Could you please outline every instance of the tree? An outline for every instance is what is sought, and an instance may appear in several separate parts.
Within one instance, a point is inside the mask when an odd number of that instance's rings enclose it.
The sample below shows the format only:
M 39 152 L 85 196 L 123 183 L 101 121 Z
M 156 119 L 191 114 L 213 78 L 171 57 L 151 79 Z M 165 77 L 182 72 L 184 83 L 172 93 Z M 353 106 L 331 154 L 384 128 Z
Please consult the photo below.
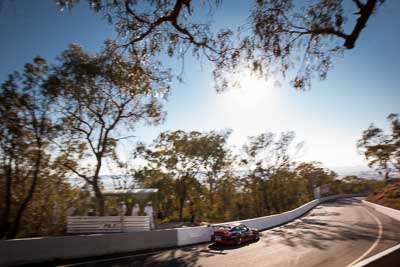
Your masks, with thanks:
M 144 172 L 155 172 L 159 173 L 158 177 L 166 176 L 173 179 L 174 183 L 174 195 L 176 196 L 178 209 L 178 218 L 181 222 L 183 218 L 183 213 L 186 201 L 190 199 L 197 199 L 196 203 L 201 205 L 200 197 L 204 189 L 201 182 L 209 183 L 209 188 L 210 204 L 214 189 L 215 183 L 222 170 L 228 163 L 227 157 L 229 152 L 225 146 L 226 139 L 229 133 L 225 133 L 219 134 L 214 132 L 208 133 L 176 131 L 174 132 L 163 132 L 159 136 L 149 147 L 144 144 L 139 144 L 136 149 L 135 156 L 144 160 L 146 165 L 141 169 L 136 172 L 142 176 Z
M 167 217 L 171 218 L 175 211 L 175 197 L 174 199 L 175 191 L 175 185 L 173 177 L 162 171 L 158 169 L 144 167 L 138 170 L 133 170 L 135 181 L 140 187 L 147 188 L 155 188 L 159 189 L 156 198 L 157 200 L 155 204 L 158 212 L 160 219 L 164 219 Z
M 54 172 L 48 167 L 55 158 L 52 152 L 52 143 L 58 136 L 58 129 L 57 122 L 51 113 L 54 106 L 54 98 L 46 94 L 44 84 L 48 74 L 48 66 L 44 58 L 36 57 L 33 62 L 25 65 L 24 73 L 13 72 L 2 85 L 0 95 L 0 169 L 2 205 L 1 206 L 0 237 L 14 238 L 19 232 L 22 219 L 28 207 L 34 199 L 38 185 L 48 174 Z
M 67 216 L 74 215 L 87 215 L 83 212 L 91 201 L 89 192 L 82 190 L 71 184 L 69 178 L 71 173 L 67 170 L 55 159 L 49 162 L 45 160 L 42 165 L 43 172 L 37 184 L 34 196 L 30 202 L 21 219 L 20 227 L 16 237 L 19 238 L 57 235 L 61 235 L 65 234 L 66 228 Z M 15 190 L 16 193 L 21 190 L 23 186 L 21 183 Z
M 323 167 L 321 163 L 317 162 L 303 162 L 305 163 L 300 163 L 296 165 L 295 171 L 299 177 L 300 177 L 305 181 L 306 185 L 306 191 L 309 199 L 314 199 L 314 188 L 319 187 L 325 185 L 329 185 L 337 176 L 337 174 Z
M 360 140 L 358 140 L 357 146 L 368 162 L 369 166 L 374 168 L 380 172 L 384 172 L 386 180 L 389 180 L 391 171 L 400 171 L 400 123 L 398 114 L 390 114 L 387 118 L 390 124 L 391 133 L 385 134 L 384 130 L 378 128 L 371 124 L 369 128 L 363 132 L 363 134 Z
M 198 150 L 199 155 L 201 159 L 201 169 L 204 170 L 204 174 L 206 177 L 204 183 L 208 184 L 209 204 L 211 209 L 213 207 L 214 203 L 215 185 L 217 181 L 226 175 L 226 173 L 230 171 L 230 168 L 233 161 L 233 157 L 231 152 L 227 145 L 227 140 L 230 136 L 231 130 L 230 130 L 219 133 L 215 132 L 210 132 L 199 137 L 192 141 L 193 146 Z
M 371 17 L 386 0 L 359 0 L 347 1 L 354 3 L 352 10 L 345 10 L 346 0 L 315 0 L 304 2 L 289 0 L 255 0 L 248 19 L 249 24 L 235 30 L 223 29 L 212 33 L 209 19 L 198 21 L 199 17 L 208 18 L 204 5 L 192 4 L 191 0 L 150 1 L 146 2 L 131 0 L 86 0 L 95 12 L 100 13 L 113 25 L 121 40 L 120 48 L 129 49 L 131 53 L 145 55 L 155 59 L 162 53 L 182 59 L 189 50 L 197 57 L 204 56 L 215 65 L 214 74 L 216 90 L 223 90 L 238 83 L 232 77 L 232 73 L 242 72 L 242 65 L 250 68 L 255 75 L 264 76 L 277 72 L 286 75 L 290 69 L 297 69 L 292 85 L 298 89 L 310 88 L 313 75 L 325 80 L 332 63 L 332 58 L 341 55 L 344 50 L 354 48 L 362 31 Z M 220 0 L 203 1 L 211 14 L 220 6 Z M 61 9 L 73 7 L 78 0 L 55 0 Z M 344 32 L 345 21 L 351 30 Z
M 313 0 L 306 3 L 290 0 L 263 0 L 256 2 L 249 17 L 252 29 L 251 34 L 243 38 L 241 45 L 245 60 L 249 62 L 249 66 L 256 72 L 277 72 L 284 75 L 296 65 L 297 71 L 293 80 L 293 86 L 298 89 L 306 89 L 311 87 L 311 80 L 314 75 L 324 80 L 332 64 L 332 58 L 341 55 L 344 50 L 354 48 L 361 32 L 372 15 L 385 0 L 353 0 L 354 6 L 353 10 L 345 10 L 345 3 L 351 1 L 335 0 Z M 351 30 L 347 33 L 344 31 L 345 21 Z
M 384 187 L 384 182 L 379 180 L 373 179 L 367 179 L 358 177 L 353 175 L 354 176 L 347 176 L 342 178 L 341 181 L 343 182 L 342 187 L 342 192 L 339 193 L 343 193 L 348 194 L 357 193 L 371 193 L 376 189 Z
M 280 210 L 277 206 L 277 201 L 273 199 L 271 204 L 270 186 L 275 186 L 282 187 L 283 185 L 279 173 L 284 171 L 288 171 L 294 162 L 293 161 L 295 156 L 302 147 L 302 143 L 294 144 L 295 135 L 294 132 L 290 132 L 282 133 L 277 139 L 273 133 L 268 132 L 249 138 L 249 142 L 243 147 L 244 157 L 240 162 L 247 168 L 248 174 L 244 179 L 245 186 L 252 194 L 257 216 L 270 212 L 273 210 Z
M 240 192 L 240 177 L 239 177 L 233 173 L 233 169 L 229 172 L 226 172 L 225 175 L 216 181 L 215 190 L 215 204 L 216 208 L 209 216 L 210 219 L 215 219 L 225 221 L 233 220 L 237 220 L 243 217 L 242 210 L 242 200 Z
M 60 146 L 65 154 L 64 159 L 64 166 L 81 178 L 92 187 L 97 201 L 97 210 L 100 215 L 104 215 L 104 200 L 101 191 L 100 173 L 106 158 L 119 162 L 116 149 L 119 140 L 131 137 L 130 131 L 139 123 L 157 124 L 163 120 L 162 103 L 169 90 L 169 86 L 165 83 L 169 77 L 167 72 L 158 71 L 156 66 L 150 67 L 142 57 L 131 57 L 129 61 L 120 53 L 115 51 L 115 44 L 111 42 L 106 42 L 103 50 L 98 54 L 91 54 L 84 52 L 82 48 L 76 45 L 71 45 L 59 58 L 59 64 L 55 66 L 46 86 L 48 93 L 57 97 L 58 111 L 63 119 L 63 129 L 68 136 Z
M 249 137 L 249 142 L 243 146 L 244 157 L 241 162 L 246 165 L 251 169 L 261 174 L 265 177 L 268 177 L 274 173 L 291 165 L 295 157 L 303 146 L 303 143 L 294 144 L 295 132 L 290 132 L 282 133 L 276 140 L 276 135 L 270 132 L 266 132 L 254 137 Z

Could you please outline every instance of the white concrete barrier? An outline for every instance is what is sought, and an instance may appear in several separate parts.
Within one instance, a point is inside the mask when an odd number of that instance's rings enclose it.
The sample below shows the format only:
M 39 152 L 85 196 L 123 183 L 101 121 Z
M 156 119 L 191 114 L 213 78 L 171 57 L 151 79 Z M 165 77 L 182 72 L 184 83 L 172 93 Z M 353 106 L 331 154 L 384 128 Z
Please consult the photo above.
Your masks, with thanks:
M 250 219 L 224 223 L 225 224 L 238 223 L 242 223 L 249 227 L 254 228 L 261 230 L 272 228 L 272 227 L 283 224 L 296 218 L 302 215 L 319 204 L 319 200 L 314 200 L 307 203 L 300 207 L 290 211 L 279 214 Z M 189 227 L 185 228 L 177 228 L 177 236 L 178 246 L 181 246 L 205 242 L 209 242 L 211 240 L 211 236 L 213 232 L 212 227 Z
M 387 207 L 374 203 L 364 200 L 363 199 L 363 203 L 368 206 L 371 207 L 377 211 L 388 216 L 400 221 L 400 210 L 398 210 Z
M 364 196 L 361 194 L 353 194 L 349 195 L 335 195 L 314 200 L 307 203 L 293 210 L 278 214 L 267 216 L 250 219 L 223 223 L 221 224 L 242 223 L 251 228 L 255 228 L 259 230 L 264 230 L 268 229 L 284 224 L 297 218 L 303 215 L 321 203 L 332 200 L 340 198 L 349 197 L 355 197 Z M 208 242 L 211 240 L 211 236 L 213 232 L 211 227 L 189 227 L 185 228 L 177 228 L 177 245 L 181 246 L 199 243 Z
M 319 204 L 319 200 L 313 200 L 293 210 L 278 214 L 267 216 L 251 219 L 236 221 L 242 223 L 249 227 L 258 229 L 263 230 L 271 228 L 285 223 L 294 219 L 304 214 Z
M 101 234 L 38 238 L 7 240 L 0 240 L 0 266 L 4 266 L 29 263 L 47 262 L 59 259 L 68 259 L 112 254 L 150 249 L 164 248 L 188 245 L 211 241 L 212 227 L 189 227 L 176 229 L 110 234 Z M 311 201 L 293 210 L 279 214 L 257 218 L 239 221 L 250 227 L 262 230 L 268 229 L 291 221 L 301 216 L 319 204 L 326 201 L 344 197 L 355 197 L 361 195 L 336 195 Z
M 358 197 L 364 197 L 367 195 L 365 194 L 338 194 L 340 195 L 335 195 L 324 197 L 319 199 L 320 204 L 321 203 L 329 201 L 334 200 L 341 198 L 345 198 Z
M 278 226 L 284 224 L 297 218 L 303 215 L 321 203 L 340 198 L 351 197 L 357 197 L 364 196 L 364 194 L 345 194 L 341 195 L 336 195 L 325 197 L 311 201 L 293 210 L 278 214 L 256 218 L 231 222 L 227 223 L 242 223 L 249 227 L 258 229 L 263 230 Z
M 134 232 L 124 233 L 104 234 L 82 235 L 54 237 L 33 238 L 27 239 L 0 240 L 0 266 L 18 265 L 21 264 L 47 262 L 56 260 L 78 258 L 120 253 L 152 249 L 171 247 L 176 247 L 177 243 L 177 234 L 175 229 L 169 230 Z
M 177 244 L 178 246 L 182 246 L 192 244 L 207 242 L 211 242 L 211 236 L 213 232 L 212 227 L 202 226 L 200 227 L 196 227 L 180 228 L 176 229 L 177 233 Z

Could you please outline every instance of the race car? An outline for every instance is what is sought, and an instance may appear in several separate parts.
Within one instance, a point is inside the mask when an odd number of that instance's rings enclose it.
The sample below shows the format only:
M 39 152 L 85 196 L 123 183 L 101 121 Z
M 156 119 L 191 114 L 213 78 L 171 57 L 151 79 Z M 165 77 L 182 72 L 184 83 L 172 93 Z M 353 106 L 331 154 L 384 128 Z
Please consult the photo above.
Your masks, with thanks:
M 213 228 L 213 233 L 211 238 L 211 242 L 228 245 L 239 245 L 246 241 L 255 240 L 259 240 L 259 231 L 256 229 L 248 228 L 245 224 L 236 223 L 234 224 L 225 224 L 212 226 Z

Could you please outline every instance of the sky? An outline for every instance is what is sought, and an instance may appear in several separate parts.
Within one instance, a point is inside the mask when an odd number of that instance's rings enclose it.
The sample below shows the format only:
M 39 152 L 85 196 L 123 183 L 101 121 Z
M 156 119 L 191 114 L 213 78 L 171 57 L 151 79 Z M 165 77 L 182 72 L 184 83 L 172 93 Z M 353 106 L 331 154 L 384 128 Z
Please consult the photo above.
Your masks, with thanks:
M 366 168 L 366 162 L 356 149 L 356 142 L 371 122 L 380 127 L 387 127 L 386 116 L 391 113 L 400 113 L 400 54 L 398 49 L 400 42 L 400 1 L 387 1 L 371 19 L 358 40 L 355 49 L 345 52 L 344 57 L 334 59 L 333 67 L 325 81 L 314 80 L 310 91 L 297 91 L 289 86 L 289 81 L 281 81 L 281 85 L 252 78 L 243 73 L 242 90 L 232 90 L 222 93 L 215 93 L 211 72 L 213 67 L 208 63 L 190 58 L 185 60 L 184 83 L 173 82 L 171 94 L 165 108 L 168 114 L 165 123 L 156 127 L 138 127 L 135 133 L 135 140 L 128 140 L 118 148 L 123 157 L 127 156 L 134 143 L 140 140 L 150 142 L 161 132 L 167 130 L 194 130 L 203 131 L 232 129 L 233 133 L 229 141 L 230 145 L 238 148 L 245 142 L 247 137 L 268 131 L 276 133 L 295 130 L 297 142 L 305 141 L 305 146 L 298 159 L 304 161 L 320 161 L 327 167 L 356 167 L 362 169 Z M 71 43 L 82 44 L 87 51 L 98 51 L 105 39 L 117 37 L 112 27 L 89 9 L 84 1 L 70 11 L 60 11 L 52 0 L 33 1 L 29 0 L 0 0 L 0 33 L 2 37 L 0 44 L 0 81 L 4 81 L 5 77 L 14 70 L 19 70 L 36 55 L 41 55 L 51 62 Z M 214 27 L 235 26 L 245 22 L 249 6 L 247 1 L 224 1 L 215 18 Z

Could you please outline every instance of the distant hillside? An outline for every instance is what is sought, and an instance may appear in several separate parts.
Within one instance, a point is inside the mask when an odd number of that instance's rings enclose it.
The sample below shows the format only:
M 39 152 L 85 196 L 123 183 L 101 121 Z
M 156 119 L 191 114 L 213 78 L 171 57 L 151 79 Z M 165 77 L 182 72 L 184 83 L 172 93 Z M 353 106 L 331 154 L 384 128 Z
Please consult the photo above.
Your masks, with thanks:
M 394 182 L 388 185 L 383 188 L 377 190 L 372 194 L 368 196 L 367 200 L 384 206 L 400 210 L 400 179 L 396 179 Z
M 117 175 L 100 175 L 100 179 L 102 188 L 107 189 L 127 188 L 131 188 L 135 187 L 132 175 L 119 174 Z M 82 187 L 85 183 L 83 179 L 75 176 L 76 177 L 71 177 L 68 179 L 69 181 L 73 186 Z
M 384 178 L 384 174 L 366 166 L 361 165 L 358 165 L 354 166 L 328 166 L 326 167 L 332 170 L 338 174 L 339 178 L 342 178 L 346 176 L 356 176 L 360 178 L 368 179 L 383 180 Z M 398 177 L 400 177 L 400 172 L 391 172 L 390 176 L 393 178 Z
M 375 171 L 350 171 L 346 172 L 342 171 L 344 172 L 337 172 L 339 176 L 339 178 L 342 178 L 346 176 L 356 176 L 360 178 L 367 179 L 371 179 L 380 180 L 384 179 L 383 175 L 382 175 Z

